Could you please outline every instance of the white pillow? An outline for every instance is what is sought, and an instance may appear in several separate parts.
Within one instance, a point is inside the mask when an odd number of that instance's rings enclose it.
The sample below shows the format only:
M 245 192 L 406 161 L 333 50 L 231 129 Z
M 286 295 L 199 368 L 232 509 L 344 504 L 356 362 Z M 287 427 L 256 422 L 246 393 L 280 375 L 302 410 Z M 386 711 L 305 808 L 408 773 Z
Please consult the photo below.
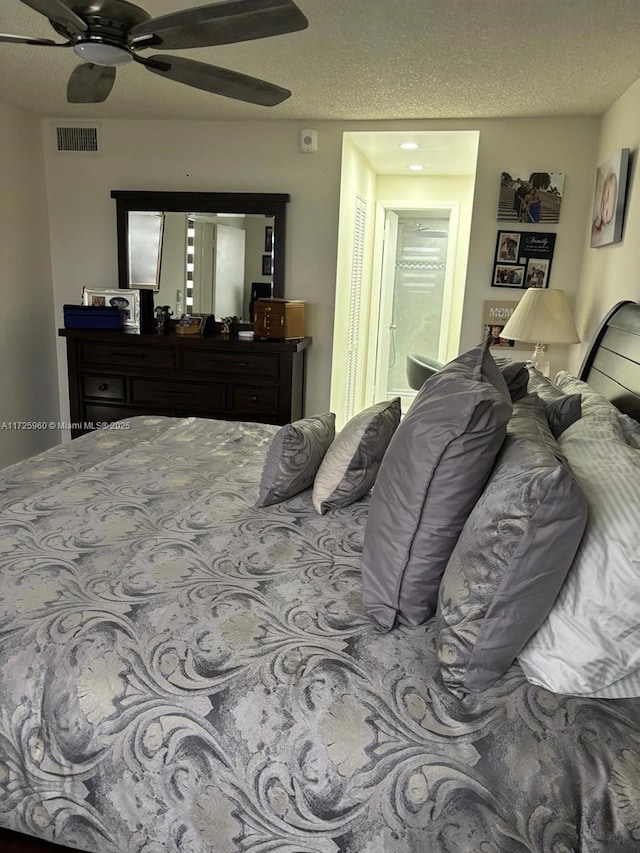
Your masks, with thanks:
M 554 381 L 557 386 L 566 394 L 579 393 L 582 398 L 582 405 L 583 413 L 602 411 L 607 410 L 618 420 L 620 413 L 613 404 L 605 396 L 594 390 L 585 382 L 579 379 L 565 371 L 559 371 L 556 375 Z
M 591 412 L 607 410 L 614 414 L 622 430 L 626 443 L 635 448 L 640 448 L 640 424 L 630 416 L 622 413 L 605 397 L 591 388 L 588 384 L 565 371 L 560 371 L 556 374 L 555 382 L 565 394 L 577 393 L 581 394 L 583 411 Z
M 631 446 L 640 450 L 640 424 L 629 415 L 619 414 L 619 422 L 623 432 L 626 442 Z
M 587 528 L 566 581 L 546 621 L 519 655 L 519 661 L 529 681 L 558 693 L 598 696 L 640 695 L 640 580 L 640 452 L 626 443 L 617 415 L 596 404 L 559 439 L 559 444 L 578 482 L 586 495 L 589 508 Z

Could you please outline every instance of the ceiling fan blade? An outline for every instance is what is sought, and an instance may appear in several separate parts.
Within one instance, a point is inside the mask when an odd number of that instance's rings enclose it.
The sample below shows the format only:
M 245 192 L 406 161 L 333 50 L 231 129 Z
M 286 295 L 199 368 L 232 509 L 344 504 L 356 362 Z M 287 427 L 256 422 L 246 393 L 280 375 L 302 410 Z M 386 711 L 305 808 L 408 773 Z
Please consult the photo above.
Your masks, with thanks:
M 7 43 L 20 43 L 47 46 L 65 47 L 72 46 L 72 42 L 66 42 L 62 43 L 53 41 L 52 40 L 33 37 L 7 34 L 0 34 L 0 42 Z
M 69 103 L 101 103 L 106 100 L 112 89 L 116 75 L 116 68 L 112 66 L 103 66 L 89 63 L 76 66 L 70 77 L 67 89 L 67 99 Z
M 154 73 L 172 80 L 219 95 L 264 106 L 275 106 L 291 96 L 290 91 L 256 78 L 215 66 L 179 57 L 160 55 L 154 55 L 145 60 L 138 56 L 133 58 Z
M 20 0 L 24 4 L 46 16 L 50 20 L 61 25 L 67 30 L 73 33 L 81 33 L 87 30 L 87 24 L 61 0 Z
M 303 29 L 308 26 L 308 20 L 292 0 L 225 0 L 217 3 L 185 10 L 156 18 L 137 25 L 129 32 L 134 46 L 145 47 L 138 40 L 145 37 L 150 39 L 150 45 L 160 46 L 164 49 L 182 49 L 234 43 L 273 36 Z

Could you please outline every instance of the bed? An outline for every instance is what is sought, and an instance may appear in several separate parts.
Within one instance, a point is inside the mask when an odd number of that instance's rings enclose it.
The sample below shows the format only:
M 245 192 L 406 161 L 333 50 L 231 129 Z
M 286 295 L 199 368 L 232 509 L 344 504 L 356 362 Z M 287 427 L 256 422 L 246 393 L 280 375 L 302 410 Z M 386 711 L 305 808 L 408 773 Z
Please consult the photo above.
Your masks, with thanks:
M 0 472 L 0 850 L 18 850 L 21 836 L 95 853 L 534 853 L 631 853 L 640 849 L 640 699 L 602 699 L 555 694 L 529 682 L 517 662 L 489 689 L 459 698 L 442 683 L 435 620 L 382 633 L 374 630 L 363 605 L 360 563 L 371 496 L 321 515 L 314 509 L 310 489 L 273 506 L 255 507 L 266 455 L 278 427 L 190 418 L 135 417 L 125 428 L 99 430 Z M 640 307 L 627 302 L 608 318 L 582 374 L 627 412 L 638 417 L 640 396 Z

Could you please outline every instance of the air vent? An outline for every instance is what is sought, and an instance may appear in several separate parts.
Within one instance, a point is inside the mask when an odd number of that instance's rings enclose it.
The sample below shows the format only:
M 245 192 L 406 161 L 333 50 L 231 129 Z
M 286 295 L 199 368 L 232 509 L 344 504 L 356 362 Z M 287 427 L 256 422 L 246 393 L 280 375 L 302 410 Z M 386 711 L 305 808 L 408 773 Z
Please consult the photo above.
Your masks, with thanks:
M 87 127 L 72 125 L 74 126 L 58 126 L 55 128 L 56 132 L 56 149 L 58 153 L 72 154 L 70 153 L 99 154 L 99 136 L 97 127 Z

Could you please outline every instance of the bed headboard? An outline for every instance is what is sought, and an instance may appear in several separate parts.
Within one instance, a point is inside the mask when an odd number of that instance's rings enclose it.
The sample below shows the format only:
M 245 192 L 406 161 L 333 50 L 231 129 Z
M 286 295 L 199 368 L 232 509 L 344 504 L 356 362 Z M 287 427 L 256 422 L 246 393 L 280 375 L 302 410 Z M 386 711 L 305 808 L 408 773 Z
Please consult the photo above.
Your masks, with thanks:
M 585 381 L 599 393 L 603 394 L 621 411 L 640 421 L 640 304 L 627 301 L 618 303 L 608 314 L 598 330 L 580 371 L 579 378 Z

